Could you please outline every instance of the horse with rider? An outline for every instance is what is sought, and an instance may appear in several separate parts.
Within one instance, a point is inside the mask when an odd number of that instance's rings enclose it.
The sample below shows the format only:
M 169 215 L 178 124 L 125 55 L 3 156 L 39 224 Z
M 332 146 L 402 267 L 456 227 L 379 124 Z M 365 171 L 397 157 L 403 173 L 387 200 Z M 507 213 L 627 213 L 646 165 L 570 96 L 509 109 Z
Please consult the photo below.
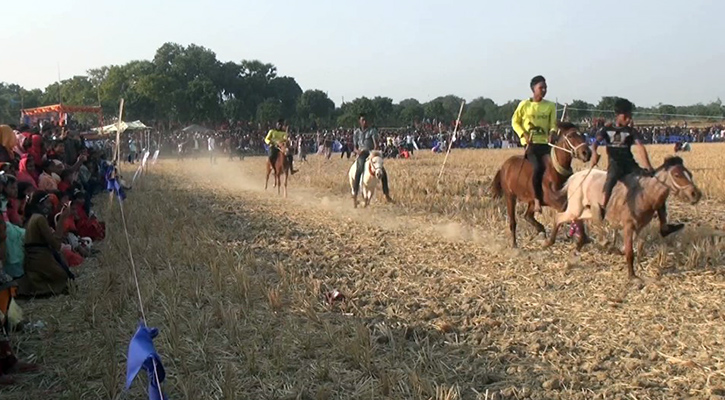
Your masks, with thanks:
M 545 228 L 533 217 L 544 206 L 549 206 L 562 213 L 567 207 L 567 195 L 560 191 L 573 172 L 570 164 L 575 157 L 586 163 L 591 159 L 593 168 L 599 161 L 597 150 L 600 142 L 606 146 L 609 160 L 600 217 L 605 218 L 608 203 L 614 186 L 619 182 L 626 182 L 625 178 L 631 174 L 652 174 L 653 169 L 646 150 L 638 134 L 632 126 L 632 105 L 627 99 L 618 99 L 615 105 L 615 126 L 605 126 L 597 135 L 597 140 L 591 149 L 575 125 L 557 121 L 555 104 L 544 99 L 548 88 L 544 76 L 535 76 L 530 83 L 532 97 L 520 102 L 512 117 L 512 125 L 525 149 L 525 155 L 508 158 L 497 173 L 492 184 L 494 197 L 505 197 L 513 246 L 516 247 L 516 216 L 515 209 L 517 200 L 529 203 L 524 219 L 535 227 L 538 232 L 546 234 Z M 682 229 L 682 224 L 667 224 L 666 208 L 663 204 L 657 211 L 660 222 L 660 232 L 663 237 Z M 640 168 L 633 158 L 632 146 L 645 165 L 645 169 Z M 580 233 L 583 241 L 587 241 L 581 220 L 574 220 Z

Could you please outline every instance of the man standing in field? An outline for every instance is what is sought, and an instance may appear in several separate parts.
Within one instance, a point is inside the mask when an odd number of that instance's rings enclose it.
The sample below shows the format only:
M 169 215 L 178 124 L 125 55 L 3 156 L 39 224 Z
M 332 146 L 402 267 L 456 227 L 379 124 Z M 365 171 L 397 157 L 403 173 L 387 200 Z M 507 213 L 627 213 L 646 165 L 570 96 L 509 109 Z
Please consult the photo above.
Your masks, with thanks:
M 377 129 L 369 126 L 365 114 L 361 113 L 359 117 L 359 121 L 360 127 L 356 129 L 353 135 L 353 143 L 358 157 L 356 161 L 356 168 L 354 192 L 354 196 L 358 195 L 360 185 L 364 168 L 365 162 L 369 156 L 371 151 L 378 149 L 378 145 L 379 137 Z M 381 182 L 382 180 L 382 189 L 387 201 L 390 203 L 394 202 L 389 195 L 388 176 L 384 167 Z
M 216 156 L 215 152 L 216 148 L 216 141 L 214 135 L 210 135 L 208 138 L 208 149 L 210 157 L 210 164 L 216 164 Z

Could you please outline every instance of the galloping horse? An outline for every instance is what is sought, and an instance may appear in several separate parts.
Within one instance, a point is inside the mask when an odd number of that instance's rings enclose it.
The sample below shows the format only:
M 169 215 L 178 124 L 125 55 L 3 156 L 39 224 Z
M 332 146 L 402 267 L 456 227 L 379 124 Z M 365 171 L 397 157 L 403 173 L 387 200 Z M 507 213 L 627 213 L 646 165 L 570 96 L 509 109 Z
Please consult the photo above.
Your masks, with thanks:
M 364 168 L 360 183 L 360 191 L 363 197 L 364 203 L 364 207 L 367 208 L 374 195 L 378 182 L 383 178 L 383 154 L 379 151 L 376 150 L 371 152 L 364 164 Z M 355 194 L 355 176 L 357 168 L 357 162 L 354 162 L 350 168 L 348 176 L 355 209 L 358 205 L 357 197 Z
M 277 187 L 279 195 L 281 188 L 281 176 L 284 172 L 285 177 L 284 182 L 284 197 L 287 198 L 287 184 L 290 166 L 287 161 L 287 143 L 281 143 L 277 145 L 279 149 L 274 164 L 267 157 L 266 170 L 265 190 L 267 189 L 269 177 L 271 172 L 274 171 L 274 183 L 273 187 Z
M 566 205 L 566 197 L 560 195 L 559 191 L 566 181 L 572 174 L 571 163 L 574 157 L 587 163 L 592 155 L 591 150 L 575 125 L 567 122 L 560 122 L 558 125 L 560 132 L 555 145 L 551 145 L 551 151 L 549 156 L 545 158 L 546 168 L 542 183 L 543 187 L 544 201 L 541 206 L 548 206 L 558 210 L 563 210 Z M 495 176 L 491 186 L 495 198 L 505 196 L 513 247 L 517 247 L 516 234 L 516 205 L 518 200 L 529 204 L 523 218 L 540 233 L 546 233 L 545 227 L 534 218 L 534 200 L 535 196 L 532 182 L 533 168 L 531 163 L 526 160 L 524 156 L 513 156 L 506 160 Z
M 692 176 L 680 157 L 667 157 L 661 167 L 656 169 L 653 177 L 645 175 L 633 174 L 626 176 L 625 183 L 617 182 L 607 207 L 606 220 L 624 230 L 625 255 L 627 262 L 629 279 L 636 279 L 633 263 L 634 259 L 633 244 L 634 237 L 651 221 L 655 213 L 665 205 L 670 193 L 680 196 L 692 204 L 696 204 L 701 199 L 701 193 L 693 181 Z M 558 229 L 562 223 L 593 218 L 593 214 L 599 215 L 604 195 L 604 188 L 607 172 L 602 170 L 594 169 L 590 171 L 580 171 L 573 175 L 564 186 L 560 193 L 568 195 L 568 203 L 565 211 L 557 213 L 550 238 L 546 244 L 547 248 L 555 242 Z

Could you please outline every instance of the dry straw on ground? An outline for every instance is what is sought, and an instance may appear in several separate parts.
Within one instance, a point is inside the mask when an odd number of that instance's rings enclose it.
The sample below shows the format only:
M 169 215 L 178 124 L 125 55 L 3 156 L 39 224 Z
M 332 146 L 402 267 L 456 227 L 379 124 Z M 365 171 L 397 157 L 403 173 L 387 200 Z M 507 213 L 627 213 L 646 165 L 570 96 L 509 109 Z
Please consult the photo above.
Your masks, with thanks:
M 697 208 L 671 201 L 671 218 L 689 222 L 685 231 L 665 241 L 647 229 L 638 253 L 638 267 L 648 284 L 640 291 L 626 286 L 623 258 L 595 243 L 580 254 L 572 253 L 573 244 L 564 240 L 545 252 L 531 229 L 520 228 L 522 250 L 509 249 L 503 204 L 489 199 L 486 191 L 497 166 L 514 151 L 453 151 L 442 185 L 434 187 L 442 157 L 421 153 L 412 160 L 386 161 L 397 206 L 375 202 L 369 210 L 353 210 L 345 181 L 349 161 L 312 159 L 291 179 L 287 201 L 262 190 L 263 159 L 251 158 L 209 166 L 207 160 L 179 162 L 165 160 L 135 187 L 126 204 L 135 257 L 140 267 L 149 323 L 162 329 L 156 343 L 169 375 L 164 388 L 175 399 L 513 399 L 705 398 L 725 395 L 723 299 L 725 289 L 723 229 L 725 192 L 724 145 L 696 145 L 684 159 L 707 198 Z M 79 268 L 78 288 L 72 295 L 22 304 L 31 323 L 42 319 L 46 326 L 12 336 L 21 357 L 43 364 L 43 372 L 23 377 L 22 384 L 0 390 L 1 399 L 144 399 L 144 385 L 138 381 L 131 393 L 122 394 L 126 344 L 140 318 L 117 210 L 98 201 L 102 217 L 109 221 L 109 237 L 98 259 Z M 329 303 L 323 295 L 334 288 L 345 294 L 346 301 Z M 655 165 L 671 149 L 652 147 Z M 605 236 L 606 229 L 592 228 L 596 239 Z

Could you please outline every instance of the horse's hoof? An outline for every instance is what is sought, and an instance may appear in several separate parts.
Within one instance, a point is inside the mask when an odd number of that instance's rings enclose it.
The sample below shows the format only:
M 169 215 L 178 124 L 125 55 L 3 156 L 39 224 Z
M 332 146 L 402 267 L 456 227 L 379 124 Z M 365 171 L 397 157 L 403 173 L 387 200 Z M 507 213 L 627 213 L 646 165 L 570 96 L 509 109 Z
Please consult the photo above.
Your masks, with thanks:
M 634 289 L 639 290 L 643 289 L 645 285 L 643 280 L 637 276 L 633 275 L 629 277 L 629 285 Z
M 554 243 L 553 241 L 549 240 L 548 240 L 544 242 L 542 246 L 542 249 L 547 249 L 551 247 Z

